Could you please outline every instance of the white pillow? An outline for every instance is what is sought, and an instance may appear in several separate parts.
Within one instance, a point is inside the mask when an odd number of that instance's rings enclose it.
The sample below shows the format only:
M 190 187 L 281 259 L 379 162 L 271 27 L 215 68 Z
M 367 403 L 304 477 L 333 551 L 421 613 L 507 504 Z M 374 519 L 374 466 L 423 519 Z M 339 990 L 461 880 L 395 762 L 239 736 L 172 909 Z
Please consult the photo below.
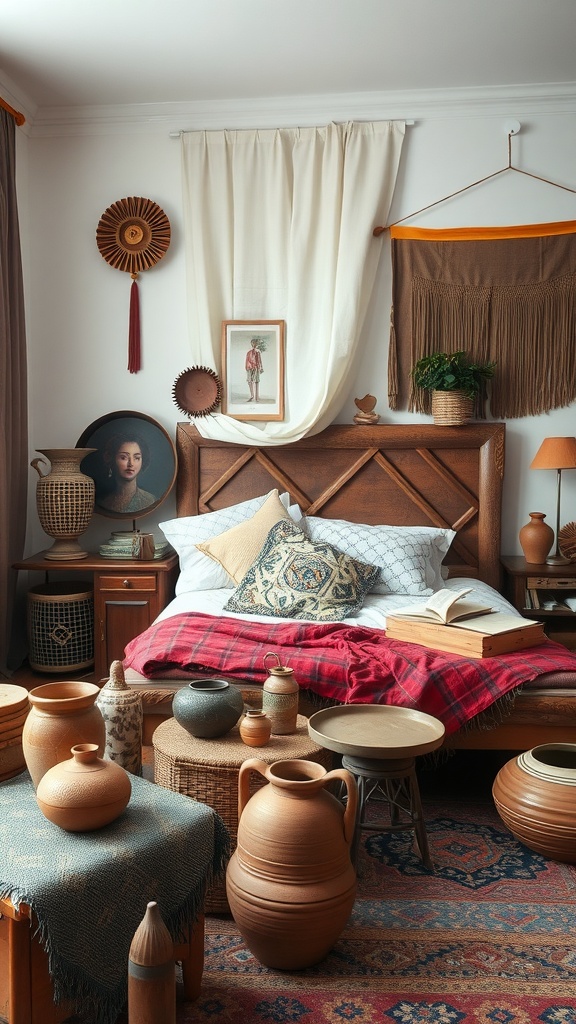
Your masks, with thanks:
M 304 521 L 311 540 L 328 542 L 352 558 L 380 567 L 380 575 L 377 581 L 371 588 L 371 593 L 390 594 L 429 595 L 443 587 L 441 568 L 442 561 L 455 535 L 454 530 L 431 527 L 396 527 L 384 525 L 373 526 L 307 516 Z
M 163 534 L 178 554 L 180 563 L 180 572 L 175 589 L 176 595 L 195 591 L 217 589 L 234 585 L 226 571 L 209 556 L 198 550 L 197 545 L 218 535 L 253 516 L 260 508 L 271 494 L 279 495 L 277 489 L 266 494 L 220 510 L 195 516 L 178 518 L 158 524 Z M 290 495 L 286 492 L 278 497 L 296 523 L 300 522 L 302 514 L 299 505 L 289 505 Z

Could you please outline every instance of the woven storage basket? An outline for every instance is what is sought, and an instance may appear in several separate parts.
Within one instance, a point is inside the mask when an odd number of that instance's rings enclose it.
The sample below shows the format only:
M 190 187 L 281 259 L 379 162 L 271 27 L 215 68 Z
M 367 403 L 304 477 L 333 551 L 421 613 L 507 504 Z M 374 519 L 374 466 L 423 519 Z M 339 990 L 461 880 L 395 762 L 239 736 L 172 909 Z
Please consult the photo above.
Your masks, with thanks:
M 30 667 L 37 671 L 49 673 L 62 671 L 74 671 L 90 667 L 94 661 L 93 604 L 93 589 L 91 584 L 84 582 L 77 585 L 69 583 L 50 583 L 31 588 L 28 594 L 28 612 L 27 617 Z
M 432 391 L 432 413 L 435 425 L 461 425 L 472 420 L 474 408 L 474 401 L 462 391 Z
M 300 758 L 320 763 L 329 771 L 332 766 L 332 752 L 320 747 L 309 737 L 306 717 L 298 716 L 298 731 L 294 734 L 273 736 L 267 746 L 255 748 L 247 747 L 241 740 L 237 726 L 229 733 L 218 739 L 194 739 L 173 718 L 163 723 L 156 730 L 153 737 L 154 755 L 154 782 L 166 788 L 187 795 L 212 807 L 222 819 L 230 834 L 231 852 L 236 848 L 238 823 L 238 781 L 240 765 L 250 757 L 257 757 L 269 764 L 285 759 Z M 225 878 L 209 888 L 205 902 L 205 911 L 209 913 L 230 913 L 226 895 Z M 252 771 L 250 783 L 251 795 L 268 782 L 258 773 Z

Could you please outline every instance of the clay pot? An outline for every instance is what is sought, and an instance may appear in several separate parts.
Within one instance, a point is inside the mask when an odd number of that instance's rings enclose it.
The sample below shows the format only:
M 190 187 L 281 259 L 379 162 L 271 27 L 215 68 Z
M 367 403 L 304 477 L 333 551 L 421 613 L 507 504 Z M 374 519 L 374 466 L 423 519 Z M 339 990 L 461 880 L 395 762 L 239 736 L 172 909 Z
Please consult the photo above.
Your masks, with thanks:
M 529 513 L 530 521 L 520 529 L 519 538 L 526 562 L 533 564 L 543 564 L 554 542 L 554 530 L 544 522 L 545 514 L 540 512 Z
M 135 932 L 129 951 L 128 972 L 128 1024 L 174 1024 L 176 1017 L 176 983 L 173 942 L 155 901 L 151 901 L 147 905 L 145 916 Z
M 501 818 L 516 838 L 531 849 L 551 859 L 576 864 L 576 744 L 564 743 L 552 743 L 538 746 L 508 761 L 497 774 L 492 791 L 496 808 Z
M 84 743 L 71 747 L 72 758 L 53 766 L 42 777 L 38 785 L 36 796 L 38 805 L 44 816 L 64 830 L 72 832 L 91 831 L 100 828 L 116 819 L 128 804 L 131 794 L 131 784 L 127 772 L 114 762 L 99 757 L 97 744 Z
M 263 711 L 255 709 L 248 709 L 240 723 L 239 732 L 242 740 L 247 746 L 257 747 L 267 745 L 271 735 L 272 724 L 268 716 Z
M 113 661 L 110 670 L 110 678 L 100 691 L 96 701 L 105 723 L 106 733 L 105 757 L 117 763 L 127 771 L 139 776 L 142 768 L 142 743 L 143 711 L 141 695 L 126 684 L 121 661 Z
M 239 819 L 237 847 L 228 864 L 226 879 L 227 896 L 232 914 L 248 947 L 261 963 L 272 968 L 295 970 L 311 966 L 324 958 L 337 940 L 349 917 L 355 900 L 356 878 L 349 854 L 355 825 L 357 793 L 354 777 L 343 768 L 327 772 L 320 764 L 304 760 L 283 760 L 270 765 L 259 759 L 249 759 L 242 764 L 239 774 Z M 335 779 L 345 784 L 347 792 L 346 807 L 325 788 Z M 258 772 L 269 782 L 249 797 L 251 771 Z
M 221 679 L 205 679 L 193 681 L 178 691 L 173 698 L 172 707 L 173 714 L 177 722 L 194 737 L 203 738 L 215 738 L 223 735 L 230 731 L 238 721 L 244 709 L 244 702 L 241 691 L 236 687 Z
M 264 663 L 269 675 L 263 684 L 262 709 L 270 719 L 272 724 L 272 734 L 281 735 L 296 733 L 299 702 L 299 688 L 292 669 L 287 666 L 282 666 L 278 655 L 273 652 L 268 652 L 264 657 Z M 267 663 L 269 658 L 275 658 L 277 664 L 269 667 Z
M 35 788 L 46 771 L 54 765 L 68 758 L 72 747 L 79 743 L 96 743 L 99 755 L 104 755 L 106 732 L 104 720 L 95 702 L 100 690 L 96 684 L 78 681 L 48 683 L 32 689 L 28 696 L 31 708 L 23 729 L 22 741 L 25 760 Z

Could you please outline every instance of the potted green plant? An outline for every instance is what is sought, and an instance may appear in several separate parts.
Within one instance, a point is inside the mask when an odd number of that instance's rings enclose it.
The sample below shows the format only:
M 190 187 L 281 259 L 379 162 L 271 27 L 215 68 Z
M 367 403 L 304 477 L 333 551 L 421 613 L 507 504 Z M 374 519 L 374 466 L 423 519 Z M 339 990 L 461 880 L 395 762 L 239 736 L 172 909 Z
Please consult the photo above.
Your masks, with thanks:
M 414 386 L 431 393 L 431 405 L 434 422 L 446 425 L 456 425 L 466 422 L 472 418 L 475 401 L 482 392 L 485 382 L 494 375 L 495 362 L 481 363 L 472 362 L 465 351 L 458 351 L 451 353 L 434 353 L 418 360 L 412 370 Z

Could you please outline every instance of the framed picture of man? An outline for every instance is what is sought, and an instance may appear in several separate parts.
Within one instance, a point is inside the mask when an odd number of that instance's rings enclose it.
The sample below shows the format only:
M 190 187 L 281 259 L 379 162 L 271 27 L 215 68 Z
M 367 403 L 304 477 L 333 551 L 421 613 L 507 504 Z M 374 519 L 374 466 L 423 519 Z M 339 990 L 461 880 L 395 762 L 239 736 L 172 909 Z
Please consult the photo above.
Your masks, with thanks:
M 223 396 L 221 404 L 222 413 L 239 420 L 279 421 L 284 419 L 284 354 L 285 322 L 281 320 L 234 321 L 228 320 L 222 322 L 222 362 Z
M 165 429 L 156 421 L 147 415 L 132 411 L 117 411 L 101 417 L 86 428 L 75 447 L 88 447 L 97 449 L 82 460 L 81 469 L 95 482 L 95 511 L 107 517 L 132 520 L 148 514 L 163 501 L 174 485 L 177 465 L 175 445 Z

